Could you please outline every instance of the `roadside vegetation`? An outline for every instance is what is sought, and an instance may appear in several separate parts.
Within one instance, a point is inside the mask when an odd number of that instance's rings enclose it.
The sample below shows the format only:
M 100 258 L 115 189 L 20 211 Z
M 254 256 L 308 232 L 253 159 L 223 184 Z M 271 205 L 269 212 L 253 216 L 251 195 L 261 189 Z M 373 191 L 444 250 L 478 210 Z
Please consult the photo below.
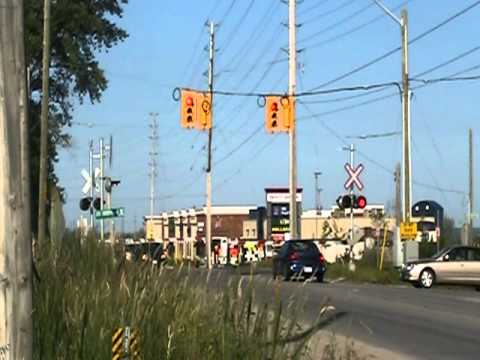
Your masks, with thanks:
M 326 280 L 335 280 L 342 279 L 354 282 L 363 282 L 379 284 L 396 284 L 401 283 L 399 272 L 389 263 L 384 263 L 382 270 L 379 269 L 379 262 L 376 250 L 370 250 L 365 252 L 361 260 L 354 261 L 355 271 L 351 271 L 349 267 L 349 260 L 348 258 L 333 264 L 327 265 Z
M 91 238 L 80 242 L 74 235 L 69 235 L 62 242 L 46 244 L 36 250 L 36 278 L 34 288 L 34 359 L 111 359 L 111 337 L 115 328 L 127 326 L 138 329 L 140 336 L 141 359 L 310 359 L 309 341 L 314 334 L 331 320 L 323 309 L 313 327 L 305 328 L 298 322 L 302 306 L 298 302 L 294 304 L 273 297 L 263 302 L 256 296 L 252 283 L 231 280 L 225 287 L 217 277 L 203 270 L 191 270 L 185 267 L 170 269 L 154 267 L 150 264 L 124 262 L 120 249 L 115 255 L 110 246 L 102 246 Z

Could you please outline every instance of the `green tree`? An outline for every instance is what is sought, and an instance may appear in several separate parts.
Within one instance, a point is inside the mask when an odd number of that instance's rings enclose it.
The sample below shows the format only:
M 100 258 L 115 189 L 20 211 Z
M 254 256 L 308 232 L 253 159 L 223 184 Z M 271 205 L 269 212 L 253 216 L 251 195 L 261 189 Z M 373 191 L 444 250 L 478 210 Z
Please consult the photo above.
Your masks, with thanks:
M 111 48 L 128 37 L 126 31 L 117 26 L 114 20 L 122 17 L 124 6 L 129 0 L 52 0 L 51 11 L 51 50 L 50 93 L 48 181 L 55 186 L 59 182 L 53 167 L 58 160 L 58 148 L 70 146 L 71 138 L 65 128 L 71 125 L 74 100 L 78 100 L 81 104 L 86 99 L 92 103 L 98 103 L 108 84 L 107 78 L 97 59 L 98 54 Z M 37 229 L 39 159 L 40 123 L 42 71 L 43 9 L 43 1 L 35 0 L 25 0 L 25 11 L 26 62 L 30 70 L 30 114 L 31 139 L 32 215 L 33 229 Z

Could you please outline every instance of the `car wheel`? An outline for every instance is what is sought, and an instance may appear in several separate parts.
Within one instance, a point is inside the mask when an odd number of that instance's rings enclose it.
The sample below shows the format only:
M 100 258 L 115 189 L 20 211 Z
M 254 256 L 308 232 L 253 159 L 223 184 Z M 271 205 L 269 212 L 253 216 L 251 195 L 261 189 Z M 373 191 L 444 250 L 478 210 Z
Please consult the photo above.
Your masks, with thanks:
M 316 277 L 318 282 L 321 283 L 322 283 L 324 279 L 324 275 L 322 274 L 317 274 Z
M 422 271 L 420 275 L 420 283 L 423 288 L 430 288 L 434 285 L 435 281 L 435 273 L 430 269 L 426 269 Z

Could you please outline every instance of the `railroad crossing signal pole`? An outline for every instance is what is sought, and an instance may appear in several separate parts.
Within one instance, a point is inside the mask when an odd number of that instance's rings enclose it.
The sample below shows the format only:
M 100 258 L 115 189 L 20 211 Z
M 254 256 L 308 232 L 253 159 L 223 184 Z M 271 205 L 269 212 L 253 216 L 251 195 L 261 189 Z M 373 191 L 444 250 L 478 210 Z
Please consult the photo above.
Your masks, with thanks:
M 296 199 L 297 191 L 297 170 L 296 147 L 296 126 L 295 105 L 296 77 L 296 67 L 297 63 L 296 58 L 296 0 L 289 0 L 289 86 L 288 91 L 289 97 L 293 103 L 291 105 L 292 114 L 289 135 L 289 173 L 290 207 L 290 239 L 298 239 L 297 208 L 297 203 Z

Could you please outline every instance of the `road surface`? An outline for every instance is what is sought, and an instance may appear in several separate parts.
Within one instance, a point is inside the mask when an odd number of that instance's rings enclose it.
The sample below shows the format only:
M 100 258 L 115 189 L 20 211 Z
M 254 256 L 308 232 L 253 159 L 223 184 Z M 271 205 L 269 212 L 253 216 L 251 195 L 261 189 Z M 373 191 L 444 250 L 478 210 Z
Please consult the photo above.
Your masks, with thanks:
M 318 314 L 319 310 L 326 300 L 340 312 L 346 315 L 328 327 L 340 334 L 370 345 L 388 350 L 398 354 L 398 358 L 431 359 L 480 359 L 480 292 L 470 289 L 435 288 L 430 290 L 417 289 L 408 285 L 400 286 L 386 286 L 365 284 L 335 283 L 326 283 L 280 282 L 275 285 L 267 274 L 254 276 L 257 292 L 262 299 L 267 299 L 275 293 L 274 288 L 278 287 L 277 292 L 284 298 L 294 295 L 305 302 L 304 320 L 312 321 Z

